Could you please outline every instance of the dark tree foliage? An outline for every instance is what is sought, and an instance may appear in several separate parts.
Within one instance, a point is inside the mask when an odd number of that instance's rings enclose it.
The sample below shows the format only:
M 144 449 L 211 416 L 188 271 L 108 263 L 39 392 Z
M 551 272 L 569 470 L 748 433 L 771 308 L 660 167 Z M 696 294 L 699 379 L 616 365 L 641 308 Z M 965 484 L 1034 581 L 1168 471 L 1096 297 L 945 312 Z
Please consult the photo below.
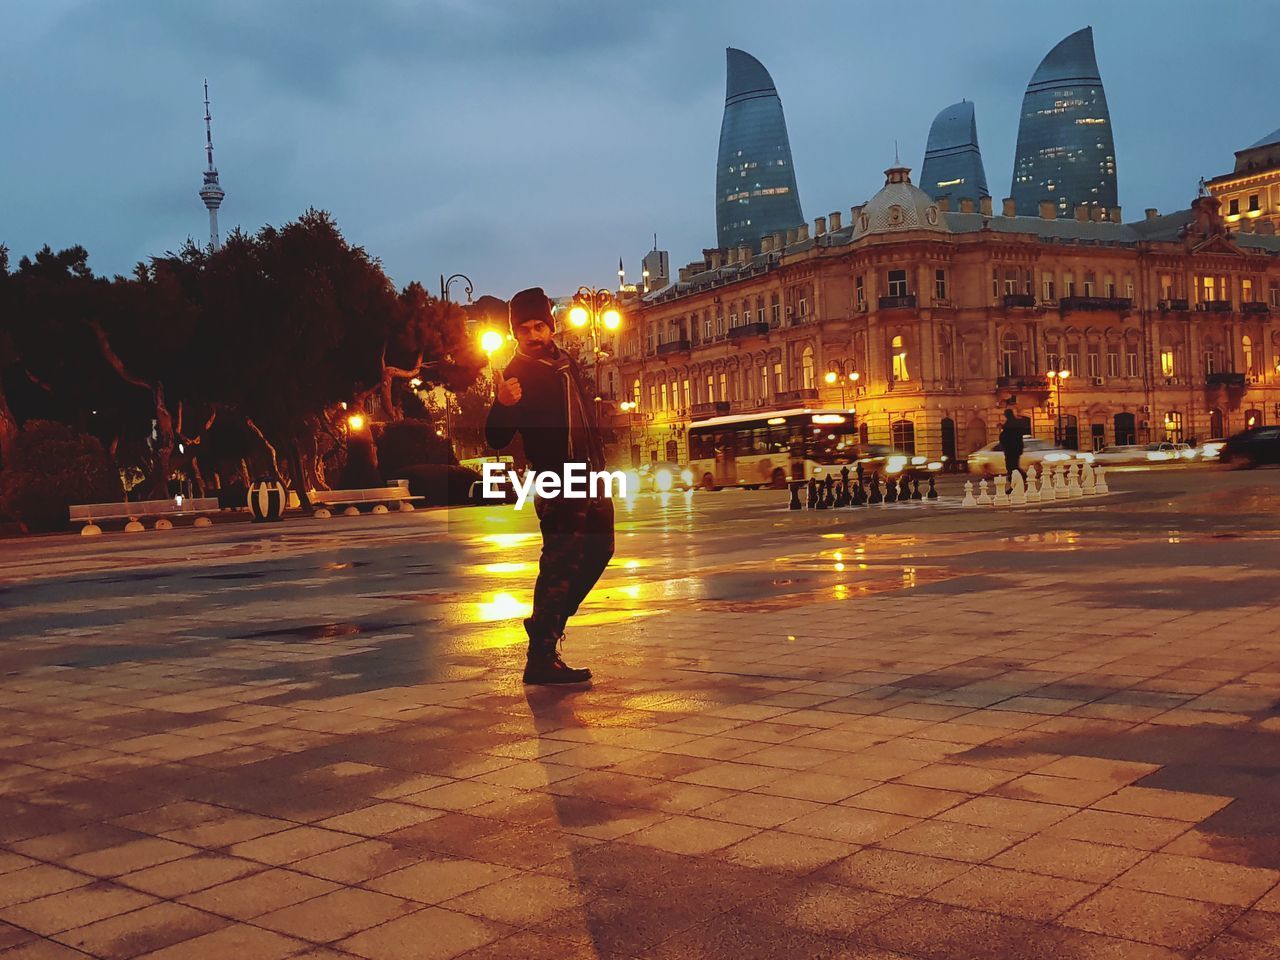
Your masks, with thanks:
M 8 251 L 0 245 L 0 469 L 9 461 L 22 423 L 33 418 L 59 421 L 98 438 L 124 474 L 144 477 L 138 495 L 166 496 L 175 472 L 191 483 L 195 493 L 260 476 L 282 477 L 300 491 L 325 486 L 325 470 L 345 463 L 347 411 L 373 409 L 378 420 L 399 421 L 405 408 L 422 409 L 409 386 L 414 378 L 462 391 L 474 381 L 485 360 L 469 337 L 463 308 L 434 299 L 416 282 L 398 292 L 374 257 L 347 242 L 328 213 L 312 209 L 284 227 L 232 233 L 214 254 L 192 244 L 139 265 L 130 277 L 95 277 L 84 248 L 43 249 L 11 270 Z

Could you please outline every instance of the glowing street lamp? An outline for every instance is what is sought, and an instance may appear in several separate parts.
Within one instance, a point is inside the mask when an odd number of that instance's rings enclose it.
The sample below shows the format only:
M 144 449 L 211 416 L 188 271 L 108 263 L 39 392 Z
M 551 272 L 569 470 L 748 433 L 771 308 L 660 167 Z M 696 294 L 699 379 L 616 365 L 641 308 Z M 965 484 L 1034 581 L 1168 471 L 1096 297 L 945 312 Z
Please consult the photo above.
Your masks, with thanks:
M 1061 446 L 1063 442 L 1063 434 L 1061 404 L 1061 388 L 1063 384 L 1071 375 L 1070 369 L 1064 368 L 1059 370 L 1049 370 L 1046 375 L 1055 394 L 1055 445 Z
M 354 413 L 347 417 L 347 424 L 350 429 L 354 431 L 359 431 L 363 429 L 365 425 L 365 418 L 362 414 Z
M 829 385 L 840 384 L 841 398 L 841 406 L 843 407 L 846 401 L 845 396 L 846 383 L 856 386 L 860 378 L 860 372 L 851 369 L 851 361 L 834 360 L 830 362 L 828 371 L 824 375 L 824 380 Z
M 621 328 L 622 318 L 613 295 L 608 289 L 583 286 L 575 293 L 568 317 L 570 326 L 579 329 L 586 329 L 590 334 L 593 357 L 593 371 L 596 393 L 596 401 L 600 401 L 600 365 L 602 357 L 607 355 L 600 345 L 600 328 L 614 333 Z

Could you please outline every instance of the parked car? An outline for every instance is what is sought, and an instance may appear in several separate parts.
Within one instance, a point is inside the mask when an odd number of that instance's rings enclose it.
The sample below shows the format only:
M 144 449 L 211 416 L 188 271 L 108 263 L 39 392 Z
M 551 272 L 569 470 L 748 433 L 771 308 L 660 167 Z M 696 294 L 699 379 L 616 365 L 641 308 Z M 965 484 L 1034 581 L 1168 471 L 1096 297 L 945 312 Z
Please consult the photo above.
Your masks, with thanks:
M 1072 450 L 1055 446 L 1047 441 L 1027 436 L 1024 440 L 1024 447 L 1019 463 L 1020 469 L 1024 471 L 1032 465 L 1041 466 L 1072 462 L 1092 462 L 1095 455 L 1091 452 Z M 968 458 L 969 470 L 989 477 L 1005 473 L 1005 457 L 1001 443 L 997 441 L 971 453 Z
M 1218 456 L 1219 462 L 1246 467 L 1254 467 L 1265 464 L 1280 464 L 1280 424 L 1250 428 L 1229 438 L 1221 449 Z

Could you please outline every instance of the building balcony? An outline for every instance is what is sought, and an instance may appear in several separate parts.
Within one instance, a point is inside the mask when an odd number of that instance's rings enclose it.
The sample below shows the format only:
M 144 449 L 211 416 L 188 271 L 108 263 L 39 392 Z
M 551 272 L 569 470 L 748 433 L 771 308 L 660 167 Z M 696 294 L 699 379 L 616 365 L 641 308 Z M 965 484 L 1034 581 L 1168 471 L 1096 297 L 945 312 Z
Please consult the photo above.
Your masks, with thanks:
M 1234 372 L 1221 372 L 1217 373 L 1206 374 L 1205 381 L 1206 387 L 1223 387 L 1239 389 L 1246 388 L 1246 374 Z
M 1242 313 L 1251 314 L 1267 314 L 1271 311 L 1269 305 L 1264 302 L 1258 301 L 1243 303 L 1241 309 Z
M 1187 312 L 1189 308 L 1188 300 L 1184 299 L 1168 299 L 1159 302 L 1159 310 L 1162 312 Z
M 729 333 L 729 340 L 734 341 L 755 337 L 767 336 L 770 328 L 768 323 L 764 322 L 753 322 L 730 328 Z
M 794 390 L 778 392 L 775 396 L 775 403 L 779 406 L 794 406 L 817 401 L 819 397 L 819 391 L 815 388 L 804 388 Z
M 1231 301 L 1223 300 L 1214 300 L 1196 304 L 1196 310 L 1201 312 L 1222 313 L 1229 313 L 1233 311 L 1233 305 Z
M 731 406 L 730 401 L 713 401 L 692 404 L 691 415 L 693 418 L 706 417 L 712 417 L 720 415 L 725 415 L 730 412 Z
M 1039 376 L 1030 376 L 1015 375 L 1011 376 L 998 376 L 996 383 L 997 390 L 1013 389 L 1036 390 L 1049 390 L 1049 382 L 1047 377 Z
M 1006 309 L 1015 308 L 1032 308 L 1036 306 L 1036 298 L 1031 294 L 1018 294 L 1005 294 L 1003 298 L 1003 304 Z
M 661 357 L 681 353 L 689 353 L 691 346 L 689 339 L 681 339 L 659 344 L 657 348 L 657 356 Z
M 1062 297 L 1059 302 L 1060 309 L 1064 313 L 1072 311 L 1112 311 L 1127 312 L 1131 306 L 1131 299 L 1125 298 L 1079 296 Z
M 916 306 L 916 296 L 913 294 L 898 296 L 883 296 L 878 298 L 878 306 L 880 310 L 914 309 Z

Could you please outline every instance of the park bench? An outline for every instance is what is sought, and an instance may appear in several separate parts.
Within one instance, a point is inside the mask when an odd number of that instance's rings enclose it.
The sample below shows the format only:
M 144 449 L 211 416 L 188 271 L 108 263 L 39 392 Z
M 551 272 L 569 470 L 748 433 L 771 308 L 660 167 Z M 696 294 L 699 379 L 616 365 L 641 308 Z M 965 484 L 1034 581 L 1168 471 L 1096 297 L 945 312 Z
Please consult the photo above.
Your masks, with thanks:
M 313 490 L 308 493 L 310 501 L 317 510 L 340 506 L 345 507 L 347 515 L 354 515 L 359 512 L 359 506 L 363 504 L 374 504 L 373 513 L 387 513 L 387 504 L 396 503 L 400 511 L 410 511 L 414 509 L 412 501 L 424 499 L 420 497 L 413 497 L 410 493 L 407 480 L 398 480 L 386 487 L 339 490 Z
M 128 521 L 124 529 L 128 532 L 138 532 L 144 529 L 141 521 L 145 518 L 156 518 L 157 529 L 168 529 L 172 526 L 171 517 L 196 516 L 198 526 L 208 525 L 199 523 L 204 514 L 219 512 L 218 498 L 187 498 L 179 496 L 171 499 L 72 505 L 68 508 L 70 520 L 85 524 L 80 533 L 86 537 L 102 533 L 97 521 L 123 519 Z

